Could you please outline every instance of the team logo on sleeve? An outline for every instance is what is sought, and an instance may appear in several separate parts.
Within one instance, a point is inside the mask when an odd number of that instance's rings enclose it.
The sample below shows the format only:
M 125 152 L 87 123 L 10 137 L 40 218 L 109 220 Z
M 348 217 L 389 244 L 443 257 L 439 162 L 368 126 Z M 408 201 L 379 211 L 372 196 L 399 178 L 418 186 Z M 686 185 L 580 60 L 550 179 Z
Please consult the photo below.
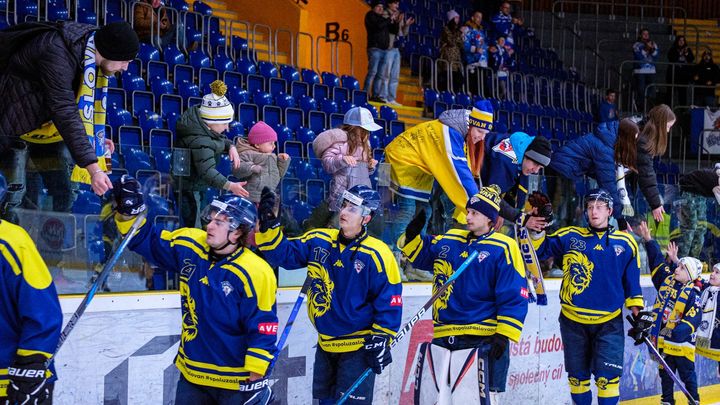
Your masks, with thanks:
M 515 152 L 510 142 L 509 138 L 506 138 L 492 148 L 495 152 L 499 153 L 511 159 L 513 163 L 519 163 Z
M 224 291 L 225 296 L 228 296 L 234 289 L 230 282 L 228 281 L 222 281 L 221 285 L 222 289 L 223 293 Z
M 619 245 L 613 245 L 614 250 L 616 254 L 616 256 L 620 256 L 621 254 L 625 252 L 625 248 L 623 246 Z
M 393 295 L 391 298 L 390 306 L 402 306 L 402 296 L 400 295 Z
M 357 273 L 360 273 L 363 269 L 365 266 L 363 262 L 358 259 L 356 259 L 354 263 L 354 268 Z
M 183 266 L 180 271 L 180 275 L 186 279 L 190 279 L 196 268 L 196 265 L 192 263 L 193 262 L 189 259 L 185 259 L 183 262 Z
M 449 278 L 454 272 L 451 264 L 444 260 L 436 260 L 434 263 L 434 272 L 433 293 L 445 284 Z M 439 311 L 447 308 L 448 301 L 453 289 L 453 285 L 450 285 L 438 298 L 433 305 L 433 318 L 437 320 Z
M 529 297 L 529 293 L 527 288 L 523 287 L 521 287 L 520 292 L 520 294 L 523 298 L 528 299 Z
M 258 326 L 258 332 L 261 334 L 272 335 L 276 335 L 277 333 L 278 327 L 278 323 L 276 322 L 272 322 L 270 323 L 259 323 Z

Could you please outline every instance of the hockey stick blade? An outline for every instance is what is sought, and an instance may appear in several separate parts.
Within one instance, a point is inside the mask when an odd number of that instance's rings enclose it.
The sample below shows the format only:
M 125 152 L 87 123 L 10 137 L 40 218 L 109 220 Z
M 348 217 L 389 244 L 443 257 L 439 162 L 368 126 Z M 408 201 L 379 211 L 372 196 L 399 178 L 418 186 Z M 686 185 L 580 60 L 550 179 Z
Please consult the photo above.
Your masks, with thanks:
M 268 370 L 272 370 L 278 357 L 282 351 L 284 347 L 298 313 L 306 296 L 312 282 L 312 278 L 308 274 L 301 288 L 298 296 L 286 323 L 277 345 L 277 353 L 269 367 Z
M 648 338 L 647 335 L 642 341 L 647 345 L 648 349 L 656 358 L 665 371 L 666 371 L 674 382 L 680 389 L 687 398 L 689 402 L 687 403 L 697 405 L 701 404 L 693 398 L 684 385 L 674 372 L 670 369 L 667 363 L 657 349 Z M 627 314 L 626 318 L 632 325 L 633 321 L 631 316 Z
M 448 279 L 431 297 L 423 306 L 405 325 L 395 336 L 390 345 L 390 349 L 397 345 L 399 341 L 403 339 L 417 322 L 422 318 L 424 314 L 447 289 L 451 285 L 454 283 L 457 278 L 477 257 L 479 253 L 478 251 L 472 251 L 467 258 L 462 264 Z M 343 395 L 337 403 L 337 405 L 343 404 L 349 397 L 362 383 L 369 376 L 372 371 L 369 367 L 362 374 Z
M 47 361 L 48 365 L 55 356 L 66 340 L 71 331 L 72 331 L 94 297 L 97 291 L 107 278 L 127 246 L 139 228 L 146 216 L 146 211 L 136 217 L 129 231 L 125 236 L 115 252 L 104 266 L 102 270 L 97 277 L 84 298 L 75 311 L 61 333 L 57 347 L 52 357 Z

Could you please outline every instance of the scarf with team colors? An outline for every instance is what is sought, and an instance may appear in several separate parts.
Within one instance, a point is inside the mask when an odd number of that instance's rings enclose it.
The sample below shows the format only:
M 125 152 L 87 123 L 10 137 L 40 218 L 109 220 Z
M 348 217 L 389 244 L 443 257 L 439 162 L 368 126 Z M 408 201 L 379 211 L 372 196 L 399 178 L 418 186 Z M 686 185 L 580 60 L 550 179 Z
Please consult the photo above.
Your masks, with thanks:
M 98 72 L 95 59 L 94 31 L 88 38 L 83 58 L 83 75 L 77 97 L 77 102 L 79 114 L 89 141 L 94 147 L 98 160 L 98 164 L 102 170 L 106 170 L 105 160 L 101 158 L 105 153 L 105 132 L 106 112 L 105 108 L 107 96 L 108 77 Z M 63 141 L 54 123 L 50 121 L 38 128 L 25 134 L 20 137 L 29 142 L 47 144 Z M 88 171 L 75 165 L 70 180 L 90 184 L 91 176 Z

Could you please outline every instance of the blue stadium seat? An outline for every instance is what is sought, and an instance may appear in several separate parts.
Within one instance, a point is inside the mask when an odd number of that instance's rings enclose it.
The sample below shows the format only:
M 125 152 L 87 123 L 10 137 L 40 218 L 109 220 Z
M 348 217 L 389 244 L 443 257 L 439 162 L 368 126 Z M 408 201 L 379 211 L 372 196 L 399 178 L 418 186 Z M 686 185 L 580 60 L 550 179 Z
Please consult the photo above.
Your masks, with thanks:
M 293 131 L 298 132 L 300 128 L 304 125 L 304 114 L 302 110 L 298 108 L 286 108 L 284 113 L 285 115 L 285 125 Z
M 278 78 L 279 74 L 277 69 L 273 63 L 268 61 L 258 61 L 258 69 L 260 74 L 267 79 L 274 78 Z
M 47 6 L 47 20 L 52 22 L 53 21 L 69 20 L 69 13 L 64 1 L 48 1 Z M 6 4 L 0 5 L 0 7 L 4 10 L 7 2 L 2 2 Z
M 281 124 L 282 120 L 282 111 L 280 107 L 272 105 L 264 105 L 262 108 L 262 120 L 267 124 L 271 126 L 275 126 Z
M 300 181 L 296 178 L 284 177 L 281 181 L 281 199 L 284 204 L 288 205 L 295 201 L 299 200 L 302 193 L 302 189 Z
M 198 13 L 205 16 L 211 16 L 213 15 L 213 11 L 211 6 L 206 3 L 205 3 L 201 1 L 197 0 L 193 2 L 193 8 L 194 12 Z
M 302 81 L 311 85 L 316 84 L 320 84 L 320 79 L 316 72 L 311 69 L 302 69 L 301 74 Z
M 304 144 L 311 143 L 314 139 L 316 135 L 315 132 L 308 128 L 302 127 L 300 127 L 296 132 L 296 139 Z
M 248 103 L 243 103 L 238 105 L 238 121 L 242 124 L 244 128 L 251 128 L 258 120 L 258 109 L 257 105 Z
M 455 103 L 455 96 L 452 92 L 448 91 L 442 91 L 440 94 L 440 100 L 449 105 L 451 105 Z
M 168 150 L 173 147 L 173 133 L 169 130 L 161 128 L 153 128 L 149 130 L 149 145 L 152 155 L 152 150 L 157 148 L 164 149 Z
M 298 100 L 300 109 L 302 109 L 305 114 L 307 114 L 311 111 L 315 111 L 318 109 L 316 100 L 314 98 L 307 96 L 301 96 Z
M 463 93 L 459 93 L 455 95 L 455 103 L 461 105 L 466 108 L 471 107 L 473 106 L 472 100 L 470 95 Z
M 85 24 L 93 25 L 97 25 L 97 16 L 95 12 L 91 9 L 83 8 L 79 8 L 77 11 L 77 22 Z
M 133 121 L 132 114 L 128 111 L 124 109 L 118 108 L 119 109 L 111 108 L 107 112 L 107 120 L 108 124 L 112 127 L 115 132 L 122 126 L 132 125 Z
M 210 84 L 219 78 L 219 73 L 217 70 L 210 68 L 200 68 L 199 71 L 199 86 L 203 92 L 203 94 L 209 94 L 211 91 Z
M 344 102 L 349 101 L 350 95 L 349 90 L 341 87 L 334 87 L 332 90 L 332 97 L 335 102 L 339 105 Z
M 262 91 L 258 91 L 251 93 L 253 102 L 257 105 L 260 110 L 262 110 L 264 106 L 269 105 L 273 105 L 273 99 L 271 95 Z
M 232 173 L 232 165 L 230 160 L 229 155 L 223 154 L 218 160 L 216 164 L 216 169 L 222 174 L 226 177 L 230 176 Z
M 335 113 L 339 111 L 337 104 L 335 101 L 330 99 L 324 98 L 325 99 L 321 99 L 321 111 L 322 111 L 329 115 Z
M 174 94 L 175 90 L 173 84 L 168 80 L 160 77 L 156 77 L 151 79 L 150 84 L 150 88 L 156 99 L 160 99 L 162 95 L 169 94 Z
M 297 105 L 295 98 L 288 94 L 284 93 L 274 94 L 275 100 L 275 104 L 279 107 L 284 110 L 288 108 L 293 108 Z
M 174 71 L 174 67 L 179 64 L 186 64 L 187 60 L 184 53 L 177 48 L 175 44 L 171 44 L 164 47 L 163 54 L 163 59 L 170 69 Z
M 344 114 L 336 113 L 331 113 L 329 116 L 330 123 L 329 124 L 329 128 L 336 128 L 340 127 L 343 123 L 344 119 Z
M 312 213 L 312 207 L 307 203 L 301 200 L 296 200 L 291 204 L 292 210 L 292 215 L 295 220 L 300 224 L 309 218 Z
M 132 177 L 137 177 L 138 171 L 143 170 L 154 170 L 151 163 L 150 157 L 146 153 L 139 149 L 131 148 L 127 148 L 123 153 L 124 167 Z
M 81 189 L 77 191 L 77 196 L 74 202 L 73 201 L 72 212 L 73 214 L 88 215 L 99 215 L 102 209 L 100 197 L 96 195 L 91 191 Z
M 154 96 L 152 92 L 144 91 L 133 91 L 132 94 L 132 109 L 134 116 L 138 117 L 140 115 L 144 112 L 154 112 L 154 108 L 155 104 L 154 100 Z
M 160 54 L 159 50 L 152 45 L 147 43 L 141 42 L 139 50 L 136 58 L 140 59 L 143 68 L 147 68 L 148 62 L 153 61 L 160 61 Z
M 390 107 L 385 105 L 384 105 L 380 107 L 380 117 L 386 121 L 393 121 L 398 119 L 398 116 L 397 112 Z
M 294 66 L 286 65 L 280 65 L 280 76 L 288 82 L 300 81 L 300 75 L 297 70 Z
M 314 207 L 318 205 L 325 200 L 326 189 L 325 182 L 320 179 L 308 179 L 306 182 L 307 198 L 307 202 L 310 207 Z
M 286 93 L 287 89 L 287 84 L 285 80 L 281 78 L 273 77 L 268 80 L 269 92 L 274 96 L 282 93 Z
M 342 75 L 341 77 L 341 81 L 342 87 L 347 89 L 351 92 L 356 90 L 360 90 L 360 86 L 358 81 L 355 77 L 347 75 Z
M 108 88 L 107 101 L 108 110 L 112 106 L 121 109 L 126 109 L 126 91 L 121 88 Z
M 238 104 L 250 102 L 250 94 L 245 90 L 239 87 L 233 86 L 232 87 L 228 86 L 228 89 L 226 95 L 229 101 L 236 105 Z
M 328 72 L 322 72 L 321 75 L 323 84 L 331 88 L 340 86 L 340 80 L 335 74 Z
M 356 106 L 352 101 L 347 100 L 339 103 L 340 109 L 340 113 L 344 114 L 352 108 Z
M 211 63 L 210 58 L 201 50 L 194 50 L 189 53 L 189 63 L 195 70 L 199 70 L 201 68 L 211 68 Z
M 179 88 L 180 83 L 185 82 L 194 83 L 194 78 L 195 72 L 193 67 L 189 65 L 182 64 L 174 65 L 174 75 L 173 79 L 175 86 Z
M 326 129 L 326 124 L 327 120 L 325 112 L 320 111 L 310 111 L 308 114 L 308 124 L 309 128 L 313 130 L 314 132 L 318 134 L 322 132 Z
M 401 133 L 405 131 L 405 123 L 402 121 L 392 120 L 394 121 L 390 121 L 390 134 L 393 138 L 397 136 Z
M 160 96 L 160 113 L 163 118 L 167 119 L 169 114 L 175 114 L 179 115 L 182 114 L 182 106 L 183 102 L 182 98 L 178 95 L 170 94 L 164 94 Z
M 298 81 L 294 81 L 290 83 L 290 88 L 291 92 L 290 93 L 294 98 L 298 99 L 303 96 L 309 96 L 310 92 L 310 86 L 306 83 Z
M 172 152 L 170 149 L 151 149 L 151 155 L 154 159 L 156 169 L 161 173 L 168 174 L 171 172 Z
M 177 84 L 178 93 L 186 103 L 189 97 L 201 97 L 200 88 L 195 84 L 191 82 L 182 82 Z
M 258 91 L 265 91 L 265 80 L 263 76 L 256 74 L 251 74 L 246 76 L 246 87 L 248 91 L 252 94 Z
M 132 94 L 133 91 L 146 91 L 146 84 L 143 78 L 139 76 L 133 74 L 125 70 L 121 75 L 122 86 L 126 93 L 127 94 Z
M 167 80 L 169 73 L 169 67 L 167 63 L 160 61 L 150 61 L 147 65 L 146 76 L 147 81 L 150 82 L 152 78 L 158 77 Z
M 313 97 L 317 100 L 321 100 L 326 99 L 330 97 L 330 91 L 328 86 L 321 84 L 313 84 L 312 87 L 313 93 L 312 91 Z
M 292 130 L 286 127 L 281 124 L 276 124 L 271 126 L 276 133 L 278 138 L 277 144 L 279 149 L 284 149 L 284 143 L 288 141 L 293 141 L 294 139 Z
M 310 163 L 306 161 L 299 161 L 295 166 L 295 175 L 301 182 L 305 183 L 309 180 L 317 178 L 317 174 L 314 167 Z
M 163 127 L 163 123 L 162 118 L 160 115 L 150 111 L 146 111 L 138 115 L 138 124 L 142 130 L 144 135 L 143 138 L 145 139 L 149 139 L 148 137 L 152 129 L 161 128 Z
M 238 121 L 231 121 L 228 130 L 226 134 L 227 138 L 232 140 L 236 137 L 240 136 L 244 136 L 245 132 L 243 125 Z
M 247 75 L 254 74 L 258 71 L 254 63 L 248 59 L 238 59 L 236 62 L 236 71 L 241 74 L 246 76 Z

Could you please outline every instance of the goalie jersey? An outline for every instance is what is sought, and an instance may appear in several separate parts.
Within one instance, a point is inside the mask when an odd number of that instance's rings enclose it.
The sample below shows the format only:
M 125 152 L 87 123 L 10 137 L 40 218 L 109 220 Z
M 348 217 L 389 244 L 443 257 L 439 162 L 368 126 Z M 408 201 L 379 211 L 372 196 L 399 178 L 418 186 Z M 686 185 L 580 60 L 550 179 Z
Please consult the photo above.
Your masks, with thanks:
M 594 324 L 603 323 L 620 315 L 623 304 L 627 307 L 644 307 L 639 277 L 640 258 L 635 240 L 628 234 L 614 229 L 604 232 L 595 232 L 587 228 L 571 226 L 563 228 L 550 235 L 540 234 L 538 239 L 532 240 L 540 260 L 556 257 L 556 263 L 562 263 L 563 277 L 560 291 L 561 313 L 570 319 L 583 324 Z
M 298 269 L 306 266 L 311 282 L 308 294 L 308 315 L 318 332 L 319 347 L 328 352 L 351 352 L 361 348 L 365 338 L 372 334 L 395 336 L 400 326 L 402 311 L 402 285 L 396 260 L 385 243 L 367 234 L 366 230 L 346 246 L 338 242 L 338 229 L 314 229 L 297 238 L 286 238 L 279 227 L 256 233 L 256 240 L 259 249 L 270 263 L 290 269 Z
M 402 250 L 414 266 L 434 269 L 434 280 L 433 291 L 437 290 L 463 263 L 471 250 L 479 250 L 478 257 L 435 302 L 433 307 L 434 337 L 467 335 L 488 336 L 497 333 L 506 336 L 513 341 L 519 341 L 528 308 L 528 294 L 524 268 L 519 247 L 515 241 L 507 236 L 493 231 L 477 238 L 466 230 L 451 230 L 445 234 L 434 237 L 429 235 L 419 236 L 405 244 Z
M 200 229 L 182 228 L 172 232 L 144 223 L 129 244 L 129 248 L 161 267 L 179 272 L 182 315 L 182 327 L 181 340 L 175 364 L 186 379 L 195 384 L 227 389 L 237 390 L 240 383 L 244 383 L 252 371 L 264 376 L 275 355 L 278 323 L 276 312 L 276 278 L 270 265 L 246 248 L 240 248 L 230 255 L 216 262 L 210 258 L 210 249 L 206 242 L 206 232 Z M 121 221 L 116 217 L 118 228 L 122 234 L 128 233 L 133 221 Z
M 8 369 L 17 355 L 26 356 L 41 354 L 49 359 L 57 348 L 63 319 L 60 305 L 51 275 L 30 236 L 20 227 L 5 221 L 0 221 L 0 301 L 3 310 L 0 310 L 0 397 L 5 397 L 8 381 Z M 51 362 L 49 372 L 53 375 L 47 376 L 50 382 L 55 380 L 54 366 Z

